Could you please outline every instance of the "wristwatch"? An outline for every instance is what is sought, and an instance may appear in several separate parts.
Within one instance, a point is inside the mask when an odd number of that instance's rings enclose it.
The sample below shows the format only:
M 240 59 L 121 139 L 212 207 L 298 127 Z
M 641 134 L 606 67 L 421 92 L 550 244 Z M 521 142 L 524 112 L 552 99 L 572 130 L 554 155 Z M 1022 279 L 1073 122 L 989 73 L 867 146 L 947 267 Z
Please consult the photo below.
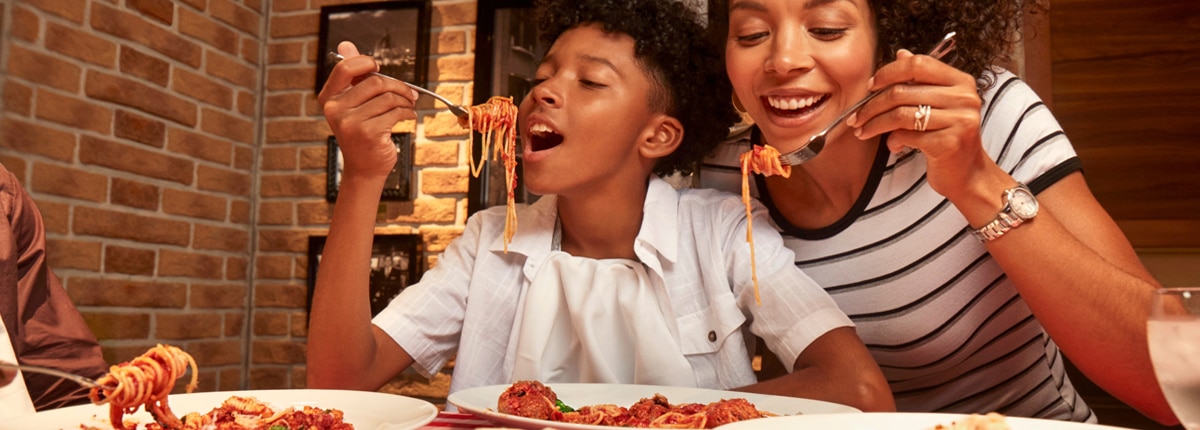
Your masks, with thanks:
M 1003 193 L 1003 206 L 995 219 L 981 228 L 973 231 L 974 236 L 981 242 L 986 243 L 999 238 L 1010 230 L 1034 218 L 1038 213 L 1039 205 L 1035 197 L 1028 187 L 1021 183 Z

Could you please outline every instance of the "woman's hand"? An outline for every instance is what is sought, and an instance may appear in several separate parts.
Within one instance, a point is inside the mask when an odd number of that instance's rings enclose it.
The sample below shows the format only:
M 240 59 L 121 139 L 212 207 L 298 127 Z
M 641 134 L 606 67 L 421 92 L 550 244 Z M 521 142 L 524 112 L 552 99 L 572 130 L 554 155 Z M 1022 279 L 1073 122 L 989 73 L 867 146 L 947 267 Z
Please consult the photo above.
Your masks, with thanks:
M 344 162 L 343 176 L 381 177 L 386 178 L 393 168 L 397 159 L 396 147 L 390 139 L 392 127 L 400 121 L 415 118 L 414 108 L 418 93 L 399 81 L 370 75 L 379 69 L 371 57 L 360 55 L 355 46 L 349 42 L 341 42 L 337 50 L 345 59 L 335 66 L 318 97 L 327 121 L 337 138 Z
M 907 147 L 920 150 L 927 159 L 928 179 L 933 189 L 954 201 L 970 192 L 966 187 L 980 183 L 977 175 L 983 173 L 1004 175 L 983 149 L 980 130 L 981 100 L 973 77 L 927 55 L 915 55 L 905 49 L 897 52 L 897 60 L 880 68 L 869 83 L 869 91 L 884 90 L 881 94 L 848 119 L 847 124 L 856 128 L 855 135 L 864 140 L 890 132 L 887 143 L 891 151 L 898 152 Z M 919 130 L 918 111 L 921 104 L 930 106 L 924 130 Z M 993 181 L 1003 179 L 992 177 Z

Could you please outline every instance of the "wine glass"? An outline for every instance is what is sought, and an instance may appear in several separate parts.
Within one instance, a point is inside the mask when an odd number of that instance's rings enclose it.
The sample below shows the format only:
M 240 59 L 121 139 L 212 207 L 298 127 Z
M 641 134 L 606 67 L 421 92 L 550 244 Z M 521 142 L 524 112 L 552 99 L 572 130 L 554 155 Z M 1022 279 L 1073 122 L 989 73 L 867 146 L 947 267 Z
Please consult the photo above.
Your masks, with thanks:
M 1173 411 L 1187 430 L 1200 430 L 1200 287 L 1187 288 L 1166 288 L 1157 290 L 1152 299 L 1152 305 L 1147 325 L 1149 351 L 1158 381 Z

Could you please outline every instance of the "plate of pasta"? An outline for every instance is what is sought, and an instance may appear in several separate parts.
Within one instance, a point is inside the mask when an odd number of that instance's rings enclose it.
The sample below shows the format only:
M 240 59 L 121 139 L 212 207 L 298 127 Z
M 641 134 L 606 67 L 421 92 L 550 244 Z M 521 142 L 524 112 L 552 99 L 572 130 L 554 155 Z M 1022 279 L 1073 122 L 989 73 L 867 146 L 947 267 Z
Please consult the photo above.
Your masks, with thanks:
M 202 415 L 235 402 L 244 402 L 247 398 L 252 403 L 268 407 L 276 413 L 290 409 L 296 414 L 323 415 L 341 413 L 336 425 L 308 425 L 311 429 L 334 428 L 409 430 L 418 428 L 432 421 L 438 413 L 437 407 L 423 400 L 385 393 L 339 390 L 296 389 L 292 390 L 252 390 L 173 394 L 169 396 L 170 407 L 181 417 L 187 429 L 189 422 L 195 423 L 187 414 L 195 413 Z M 86 404 L 41 412 L 12 419 L 5 423 L 5 428 L 37 429 L 51 430 L 58 429 L 68 430 L 87 429 L 111 430 L 109 405 Z M 125 415 L 123 420 L 126 427 L 140 430 L 158 427 L 150 414 L 140 409 L 136 413 Z M 271 417 L 261 417 L 258 422 L 263 425 Z
M 793 430 L 798 429 L 887 430 L 1129 430 L 1123 428 L 1076 422 L 1014 417 L 1008 417 L 995 413 L 983 415 L 974 414 L 922 413 L 864 413 L 849 415 L 811 415 L 774 417 L 757 420 L 752 423 L 745 421 L 720 426 L 720 430 Z
M 451 393 L 447 401 L 458 409 L 505 426 L 534 430 L 550 427 L 571 430 L 606 430 L 615 427 L 631 427 L 710 428 L 716 423 L 740 419 L 755 421 L 761 416 L 808 414 L 860 413 L 856 408 L 829 402 L 789 397 L 696 388 L 647 385 L 581 383 L 552 383 L 544 386 L 534 381 L 520 381 L 514 384 L 477 387 Z M 534 409 L 547 409 L 538 403 L 548 402 L 552 405 L 550 415 L 540 415 Z M 540 396 L 530 396 L 524 391 L 514 396 L 512 390 L 527 390 Z M 650 416 L 645 416 L 646 409 L 659 409 Z M 537 397 L 537 402 L 526 402 L 528 397 Z M 516 398 L 521 398 L 520 405 L 512 403 Z M 564 414 L 552 411 L 571 411 Z

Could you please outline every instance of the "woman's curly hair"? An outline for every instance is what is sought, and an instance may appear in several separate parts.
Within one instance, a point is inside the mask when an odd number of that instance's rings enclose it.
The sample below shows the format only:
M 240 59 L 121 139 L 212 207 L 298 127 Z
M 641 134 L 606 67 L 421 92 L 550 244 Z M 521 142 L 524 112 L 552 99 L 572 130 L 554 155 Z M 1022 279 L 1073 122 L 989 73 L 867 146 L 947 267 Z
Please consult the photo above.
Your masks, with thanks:
M 977 78 L 977 85 L 981 91 L 993 85 L 994 77 L 987 73 L 993 66 L 1011 64 L 1011 47 L 1020 40 L 1020 30 L 1023 13 L 1044 13 L 1048 7 L 1043 0 L 868 0 L 869 7 L 874 11 L 879 42 L 877 55 L 881 65 L 895 60 L 895 54 L 898 49 L 907 49 L 915 53 L 926 53 L 950 31 L 956 32 L 956 49 L 942 60 Z
M 680 146 L 671 154 L 657 161 L 653 173 L 664 175 L 679 171 L 688 173 L 728 135 L 729 127 L 740 118 L 732 108 L 732 88 L 725 74 L 723 59 L 718 49 L 711 44 L 696 13 L 677 0 L 544 0 L 536 3 L 537 19 L 543 41 L 550 45 L 564 32 L 582 24 L 599 24 L 605 31 L 625 34 L 634 39 L 637 63 L 646 71 L 652 84 L 651 108 L 674 117 L 682 123 L 684 134 Z

